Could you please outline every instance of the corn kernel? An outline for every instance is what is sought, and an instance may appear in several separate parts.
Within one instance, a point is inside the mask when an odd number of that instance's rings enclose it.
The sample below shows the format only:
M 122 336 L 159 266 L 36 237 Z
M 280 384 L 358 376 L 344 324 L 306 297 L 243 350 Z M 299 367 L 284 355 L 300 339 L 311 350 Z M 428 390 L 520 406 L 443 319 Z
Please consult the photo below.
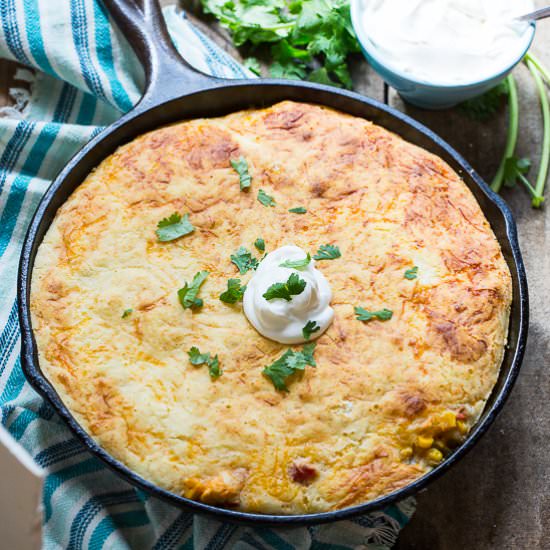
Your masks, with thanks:
M 465 423 L 461 421 L 457 421 L 457 424 L 456 424 L 459 431 L 462 435 L 465 435 L 468 431 L 468 427 Z
M 432 448 L 427 452 L 426 456 L 427 460 L 432 463 L 440 463 L 443 458 L 443 454 L 438 449 Z
M 442 430 L 449 430 L 456 427 L 457 421 L 455 413 L 451 411 L 446 411 L 440 415 L 440 425 Z
M 411 457 L 413 453 L 413 449 L 410 447 L 406 447 L 400 450 L 400 457 L 403 459 L 407 459 Z
M 416 441 L 416 445 L 420 448 L 425 449 L 429 449 L 433 444 L 433 437 L 427 436 L 418 436 Z

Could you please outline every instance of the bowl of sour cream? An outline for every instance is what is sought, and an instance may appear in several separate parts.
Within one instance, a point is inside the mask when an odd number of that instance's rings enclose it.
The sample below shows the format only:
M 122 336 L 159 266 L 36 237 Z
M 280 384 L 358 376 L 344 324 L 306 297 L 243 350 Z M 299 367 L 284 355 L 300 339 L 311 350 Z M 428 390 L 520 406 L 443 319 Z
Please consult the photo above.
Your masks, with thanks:
M 535 23 L 520 22 L 514 18 L 534 10 L 534 0 L 351 0 L 351 15 L 354 28 L 364 54 L 372 67 L 409 103 L 425 108 L 438 109 L 450 107 L 483 93 L 497 84 L 519 63 L 529 49 L 535 35 Z

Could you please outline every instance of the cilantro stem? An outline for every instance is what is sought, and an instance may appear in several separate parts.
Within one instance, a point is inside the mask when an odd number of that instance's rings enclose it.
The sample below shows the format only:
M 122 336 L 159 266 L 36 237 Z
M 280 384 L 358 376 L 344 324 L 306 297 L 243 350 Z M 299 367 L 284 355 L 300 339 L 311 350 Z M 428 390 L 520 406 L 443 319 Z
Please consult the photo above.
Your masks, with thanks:
M 533 77 L 539 94 L 543 119 L 543 139 L 541 157 L 539 169 L 535 185 L 535 194 L 532 200 L 532 206 L 536 208 L 540 207 L 543 201 L 543 194 L 548 174 L 550 163 L 550 106 L 546 89 L 538 68 L 530 59 L 526 59 L 527 66 Z
M 518 171 L 517 176 L 522 182 L 530 193 L 532 195 L 533 201 L 537 198 L 537 192 L 536 190 L 525 176 L 525 175 Z
M 524 59 L 526 63 L 531 62 L 538 70 L 541 75 L 548 85 L 550 85 L 550 71 L 545 67 L 542 64 L 537 57 L 530 53 L 526 54 Z
M 515 78 L 511 74 L 506 78 L 509 89 L 509 119 L 507 140 L 504 153 L 497 172 L 491 184 L 492 191 L 499 193 L 503 183 L 505 170 L 506 160 L 513 156 L 517 144 L 519 125 L 519 104 L 517 88 Z

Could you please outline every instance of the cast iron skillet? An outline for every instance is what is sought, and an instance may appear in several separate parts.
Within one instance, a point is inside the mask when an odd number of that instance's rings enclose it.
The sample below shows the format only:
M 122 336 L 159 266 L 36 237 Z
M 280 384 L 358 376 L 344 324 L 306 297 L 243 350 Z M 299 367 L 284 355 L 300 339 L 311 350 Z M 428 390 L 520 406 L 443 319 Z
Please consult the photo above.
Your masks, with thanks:
M 130 483 L 188 511 L 210 514 L 221 520 L 252 524 L 297 526 L 341 520 L 382 508 L 417 492 L 448 469 L 467 453 L 487 430 L 502 407 L 518 374 L 526 343 L 528 322 L 528 302 L 527 283 L 512 215 L 502 199 L 495 195 L 460 155 L 431 131 L 405 115 L 373 100 L 354 93 L 312 83 L 277 80 L 247 80 L 227 81 L 208 77 L 192 69 L 176 52 L 169 38 L 156 0 L 141 0 L 139 6 L 130 0 L 104 0 L 112 15 L 131 43 L 145 68 L 146 92 L 136 107 L 86 145 L 64 168 L 45 194 L 31 223 L 23 248 L 18 281 L 19 311 L 22 335 L 22 367 L 29 382 L 53 407 L 83 444 L 117 474 Z M 479 202 L 499 241 L 512 275 L 514 297 L 510 319 L 509 342 L 496 386 L 489 399 L 485 411 L 465 442 L 435 469 L 408 486 L 370 502 L 341 510 L 307 515 L 285 516 L 253 514 L 215 507 L 187 499 L 160 488 L 137 475 L 98 446 L 76 421 L 40 369 L 29 309 L 30 284 L 36 252 L 58 209 L 92 169 L 119 146 L 148 131 L 169 123 L 197 117 L 221 115 L 252 106 L 263 107 L 285 99 L 321 104 L 374 122 L 441 157 L 460 174 Z

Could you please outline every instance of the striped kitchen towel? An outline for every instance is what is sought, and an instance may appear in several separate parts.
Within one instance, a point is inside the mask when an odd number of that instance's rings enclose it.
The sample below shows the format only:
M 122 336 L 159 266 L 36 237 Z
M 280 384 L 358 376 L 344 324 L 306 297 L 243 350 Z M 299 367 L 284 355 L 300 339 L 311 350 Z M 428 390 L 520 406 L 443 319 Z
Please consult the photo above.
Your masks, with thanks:
M 26 383 L 20 365 L 20 337 L 16 308 L 16 275 L 21 245 L 29 222 L 42 195 L 56 174 L 79 148 L 139 100 L 143 79 L 143 72 L 128 44 L 112 25 L 100 0 L 0 0 L 0 56 L 18 61 L 34 70 L 20 69 L 16 75 L 22 87 L 10 90 L 16 105 L 0 109 L 0 404 L 2 423 L 48 473 L 43 496 L 44 516 L 44 547 L 48 549 L 155 548 L 241 548 L 356 548 L 383 549 L 392 547 L 399 531 L 415 510 L 412 499 L 352 521 L 312 528 L 276 529 L 244 528 L 185 513 L 134 488 L 118 478 L 87 452 L 71 435 L 52 410 Z M 246 71 L 189 23 L 184 14 L 170 6 L 165 14 L 174 42 L 195 67 L 217 76 L 234 77 L 248 76 Z

